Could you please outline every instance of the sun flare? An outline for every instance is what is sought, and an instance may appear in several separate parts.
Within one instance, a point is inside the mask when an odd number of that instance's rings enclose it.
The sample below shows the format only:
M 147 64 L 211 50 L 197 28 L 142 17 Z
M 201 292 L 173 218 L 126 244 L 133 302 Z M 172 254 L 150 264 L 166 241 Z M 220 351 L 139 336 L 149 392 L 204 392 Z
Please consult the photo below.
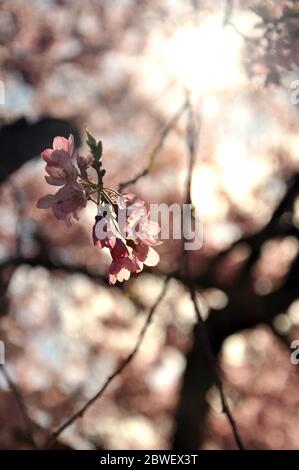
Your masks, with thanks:
M 200 94 L 206 92 L 229 88 L 239 84 L 242 79 L 243 75 L 241 67 L 241 60 L 242 40 L 238 34 L 229 27 L 223 27 L 222 20 L 220 16 L 215 15 L 208 18 L 196 27 L 192 24 L 187 24 L 177 29 L 167 42 L 164 51 L 165 61 L 170 72 L 181 85 L 189 90 Z

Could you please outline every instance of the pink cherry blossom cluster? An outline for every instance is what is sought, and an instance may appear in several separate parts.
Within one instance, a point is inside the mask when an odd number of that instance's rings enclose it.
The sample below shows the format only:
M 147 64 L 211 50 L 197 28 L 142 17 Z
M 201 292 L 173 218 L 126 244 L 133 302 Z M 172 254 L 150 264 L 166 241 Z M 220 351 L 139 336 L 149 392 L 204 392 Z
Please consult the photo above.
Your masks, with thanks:
M 49 194 L 41 198 L 37 203 L 37 207 L 44 209 L 52 208 L 54 214 L 57 219 L 61 219 L 65 221 L 67 225 L 71 225 L 71 220 L 73 216 L 77 221 L 79 219 L 78 214 L 79 210 L 85 207 L 87 202 L 87 195 L 82 184 L 78 181 L 79 177 L 79 171 L 80 167 L 88 167 L 92 162 L 92 156 L 84 157 L 79 155 L 74 148 L 74 139 L 71 134 L 68 139 L 61 137 L 55 137 L 53 141 L 53 148 L 42 151 L 42 157 L 46 164 L 46 170 L 47 174 L 45 178 L 48 184 L 61 187 L 55 194 Z M 75 162 L 77 162 L 78 167 L 75 166 Z
M 133 194 L 129 194 L 118 196 L 108 190 L 107 191 L 112 203 L 111 206 L 104 204 L 96 218 L 96 222 L 93 229 L 93 237 L 94 243 L 97 247 L 101 248 L 105 247 L 109 248 L 112 258 L 112 262 L 109 269 L 109 280 L 110 284 L 115 284 L 115 282 L 129 279 L 131 273 L 138 273 L 142 271 L 143 265 L 154 266 L 158 264 L 159 260 L 159 255 L 152 247 L 161 243 L 156 238 L 160 230 L 158 223 L 150 220 L 150 213 L 147 209 L 143 201 L 139 199 Z
M 102 147 L 101 142 L 97 142 L 91 134 L 87 133 L 88 138 L 87 142 L 92 153 L 83 157 L 74 147 L 74 139 L 71 134 L 68 139 L 61 137 L 56 137 L 53 141 L 53 148 L 42 151 L 42 157 L 46 164 L 46 180 L 50 185 L 61 186 L 55 194 L 47 194 L 38 201 L 37 207 L 43 209 L 51 208 L 55 217 L 64 221 L 69 227 L 73 218 L 79 221 L 79 213 L 90 200 L 97 205 L 97 213 L 92 231 L 94 245 L 100 249 L 108 247 L 112 260 L 109 270 L 109 283 L 114 284 L 129 279 L 131 273 L 138 273 L 142 271 L 144 265 L 151 266 L 157 265 L 159 261 L 159 254 L 152 248 L 161 243 L 157 238 L 160 229 L 158 223 L 151 220 L 149 211 L 142 200 L 131 194 L 121 194 L 110 188 L 105 188 L 103 184 L 103 177 L 106 171 L 101 168 Z

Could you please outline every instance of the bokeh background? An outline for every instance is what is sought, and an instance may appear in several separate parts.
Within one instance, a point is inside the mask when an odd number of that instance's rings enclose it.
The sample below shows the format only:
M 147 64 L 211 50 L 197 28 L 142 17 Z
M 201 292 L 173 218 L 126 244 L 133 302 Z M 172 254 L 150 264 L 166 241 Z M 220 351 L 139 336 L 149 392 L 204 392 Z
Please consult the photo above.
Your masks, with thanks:
M 299 199 L 299 109 L 292 98 L 292 84 L 299 76 L 299 13 L 296 1 L 144 0 L 9 0 L 0 2 L 0 78 L 3 85 L 0 109 L 0 337 L 6 348 L 6 371 L 22 396 L 38 445 L 62 422 L 94 394 L 134 346 L 148 311 L 160 294 L 166 274 L 176 268 L 180 258 L 181 242 L 170 240 L 159 246 L 160 266 L 145 271 L 122 285 L 107 286 L 108 255 L 95 249 L 90 239 L 95 208 L 87 206 L 79 222 L 68 229 L 49 212 L 36 209 L 36 200 L 47 192 L 40 152 L 51 144 L 53 136 L 75 134 L 77 144 L 86 150 L 84 131 L 86 127 L 104 144 L 105 185 L 115 188 L 147 167 L 150 154 L 165 127 L 185 101 L 187 91 L 194 115 L 198 117 L 198 143 L 191 187 L 192 201 L 204 226 L 204 246 L 192 255 L 190 269 L 213 350 L 219 364 L 228 401 L 244 445 L 250 449 L 299 449 L 299 367 L 290 362 L 290 342 L 299 337 Z M 196 318 L 188 290 L 189 276 L 179 270 L 171 281 L 137 356 L 84 416 L 60 436 L 55 448 L 92 449 L 169 449 L 173 448 L 236 449 L 232 429 L 223 413 L 214 379 L 196 327 Z M 188 115 L 184 112 L 171 127 L 148 173 L 129 189 L 148 202 L 184 203 L 188 170 Z M 0 370 L 0 449 L 28 449 L 32 447 L 17 399 Z

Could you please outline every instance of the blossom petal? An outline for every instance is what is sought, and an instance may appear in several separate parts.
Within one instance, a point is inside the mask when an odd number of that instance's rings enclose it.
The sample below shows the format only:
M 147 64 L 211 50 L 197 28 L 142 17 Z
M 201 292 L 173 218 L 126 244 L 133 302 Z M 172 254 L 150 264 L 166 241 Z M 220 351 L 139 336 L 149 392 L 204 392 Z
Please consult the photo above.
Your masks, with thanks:
M 66 152 L 68 152 L 69 148 L 69 140 L 61 136 L 58 136 L 54 138 L 53 143 L 53 149 L 56 150 L 63 150 Z
M 65 182 L 65 180 L 63 180 L 60 178 L 46 175 L 45 178 L 48 184 L 56 186 L 60 186 L 64 184 Z
M 42 157 L 46 163 L 49 163 L 51 160 L 51 156 L 53 152 L 53 149 L 47 148 L 49 149 L 44 150 L 41 154 Z
M 144 262 L 143 263 L 148 266 L 155 266 L 159 263 L 160 259 L 160 257 L 159 255 L 153 248 L 149 247 L 149 251 L 147 256 Z
M 116 283 L 117 279 L 116 275 L 112 274 L 109 273 L 108 280 L 110 285 L 114 285 Z
M 51 207 L 56 200 L 55 195 L 50 195 L 50 194 L 44 196 L 38 200 L 37 205 L 36 207 L 42 209 L 47 209 Z

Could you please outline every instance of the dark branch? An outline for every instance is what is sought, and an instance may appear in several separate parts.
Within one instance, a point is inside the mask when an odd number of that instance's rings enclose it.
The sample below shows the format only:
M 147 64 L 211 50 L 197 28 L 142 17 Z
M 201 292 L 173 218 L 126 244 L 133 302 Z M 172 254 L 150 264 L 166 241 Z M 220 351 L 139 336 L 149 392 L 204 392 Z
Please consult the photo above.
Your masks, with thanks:
M 128 186 L 135 184 L 138 180 L 147 175 L 150 171 L 152 167 L 155 158 L 161 149 L 167 136 L 172 129 L 175 124 L 182 115 L 187 108 L 188 103 L 185 101 L 178 109 L 167 125 L 166 125 L 161 134 L 159 139 L 154 147 L 150 153 L 148 163 L 146 168 L 142 172 L 138 174 L 133 178 L 125 182 L 119 184 L 119 191 L 121 191 Z
M 45 448 L 51 448 L 57 439 L 65 429 L 72 425 L 77 419 L 83 417 L 84 413 L 90 408 L 92 404 L 100 398 L 103 394 L 112 381 L 124 370 L 133 359 L 138 352 L 148 328 L 152 322 L 153 316 L 158 306 L 162 300 L 166 292 L 170 276 L 165 278 L 165 279 L 163 288 L 159 296 L 154 305 L 150 309 L 148 314 L 144 325 L 139 335 L 136 343 L 132 351 L 114 372 L 109 376 L 105 382 L 100 388 L 98 392 L 83 406 L 75 413 L 70 417 L 55 431 L 45 444 Z
M 222 383 L 217 368 L 217 364 L 211 346 L 207 329 L 200 312 L 196 297 L 195 290 L 190 278 L 190 270 L 188 252 L 184 252 L 184 244 L 185 240 L 183 239 L 182 255 L 183 267 L 185 271 L 185 286 L 189 289 L 191 297 L 197 317 L 198 322 L 197 335 L 195 335 L 195 341 L 199 343 L 207 363 L 203 361 L 200 365 L 205 366 L 210 370 L 205 371 L 210 380 L 214 381 L 219 391 L 223 410 L 231 426 L 237 445 L 240 450 L 244 449 L 241 439 L 238 433 L 236 425 L 231 413 L 224 393 Z M 192 105 L 188 103 L 189 112 L 188 119 L 188 125 L 186 137 L 186 141 L 189 155 L 189 159 L 188 172 L 186 184 L 186 189 L 185 204 L 192 204 L 191 192 L 192 176 L 198 148 L 199 140 L 200 120 L 194 111 Z M 188 392 L 184 390 L 178 410 L 178 420 L 181 424 L 186 422 L 185 406 L 190 397 Z M 179 447 L 183 444 L 179 440 L 178 436 L 180 432 L 175 435 L 174 445 Z M 192 367 L 198 367 L 198 364 L 192 364 Z M 196 440 L 196 431 L 192 438 Z
M 193 287 L 190 287 L 190 293 L 196 314 L 199 326 L 199 330 L 200 338 L 208 360 L 213 370 L 215 378 L 215 383 L 219 391 L 222 407 L 223 412 L 227 417 L 232 429 L 235 440 L 239 450 L 244 450 L 245 448 L 243 444 L 233 417 L 227 402 L 224 392 L 222 383 L 215 358 L 212 350 L 208 334 L 206 328 L 205 323 L 202 317 L 198 304 L 195 291 Z
M 19 408 L 23 418 L 26 428 L 26 433 L 28 438 L 34 449 L 38 449 L 37 445 L 34 438 L 33 427 L 34 423 L 31 420 L 28 414 L 26 405 L 24 401 L 21 393 L 18 387 L 13 381 L 7 371 L 5 365 L 0 365 L 0 369 L 3 376 L 7 384 L 14 396 Z

